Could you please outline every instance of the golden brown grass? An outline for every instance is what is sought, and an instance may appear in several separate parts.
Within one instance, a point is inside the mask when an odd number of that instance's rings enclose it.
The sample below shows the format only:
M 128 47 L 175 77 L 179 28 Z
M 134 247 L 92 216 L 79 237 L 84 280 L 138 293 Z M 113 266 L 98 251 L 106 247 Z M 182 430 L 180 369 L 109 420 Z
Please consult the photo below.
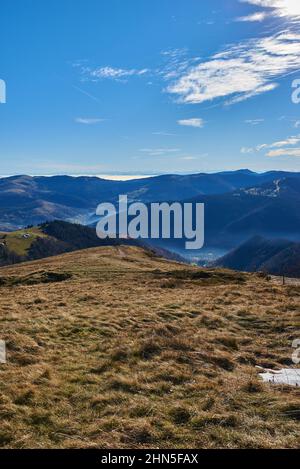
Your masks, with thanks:
M 91 249 L 44 260 L 0 269 L 0 278 L 5 279 L 0 287 L 0 338 L 7 341 L 9 363 L 0 366 L 0 447 L 13 448 L 148 448 L 222 448 L 268 448 L 297 447 L 299 443 L 299 391 L 294 387 L 265 385 L 258 377 L 255 365 L 270 367 L 291 366 L 292 340 L 298 338 L 300 286 L 280 286 L 258 276 L 224 271 L 204 271 L 156 258 L 137 247 Z

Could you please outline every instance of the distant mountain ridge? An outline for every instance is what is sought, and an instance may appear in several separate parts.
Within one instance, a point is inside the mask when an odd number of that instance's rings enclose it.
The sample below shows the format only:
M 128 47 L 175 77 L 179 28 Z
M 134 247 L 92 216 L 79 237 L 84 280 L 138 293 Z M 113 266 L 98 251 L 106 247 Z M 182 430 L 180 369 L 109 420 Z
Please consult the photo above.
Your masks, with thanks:
M 210 174 L 203 173 L 188 175 L 165 175 L 127 181 L 115 181 L 107 180 L 96 177 L 73 177 L 69 176 L 35 177 L 23 175 L 4 178 L 0 179 L 0 230 L 15 230 L 30 224 L 36 225 L 49 220 L 59 219 L 87 223 L 95 211 L 98 204 L 102 202 L 116 202 L 119 194 L 127 194 L 129 201 L 141 201 L 145 203 L 164 201 L 183 201 L 188 199 L 226 194 L 245 188 L 255 187 L 276 180 L 287 178 L 295 178 L 300 179 L 300 173 L 280 172 L 268 172 L 260 174 L 245 170 L 225 172 Z
M 190 199 L 184 202 L 205 203 L 205 247 L 232 249 L 254 236 L 258 235 L 268 239 L 276 239 L 281 238 L 300 243 L 300 179 L 298 173 L 294 178 L 290 177 L 279 179 L 257 186 L 239 189 L 228 193 L 222 194 L 200 196 Z M 168 241 L 168 249 L 171 249 L 171 245 L 182 250 L 185 243 L 179 239 L 172 239 Z
M 268 238 L 286 238 L 292 241 L 300 241 L 300 180 L 298 173 L 293 177 L 285 177 L 257 186 L 237 190 L 226 194 L 202 197 L 193 200 L 205 203 L 205 236 L 207 244 L 213 246 L 223 246 L 234 247 L 254 236 L 259 235 Z

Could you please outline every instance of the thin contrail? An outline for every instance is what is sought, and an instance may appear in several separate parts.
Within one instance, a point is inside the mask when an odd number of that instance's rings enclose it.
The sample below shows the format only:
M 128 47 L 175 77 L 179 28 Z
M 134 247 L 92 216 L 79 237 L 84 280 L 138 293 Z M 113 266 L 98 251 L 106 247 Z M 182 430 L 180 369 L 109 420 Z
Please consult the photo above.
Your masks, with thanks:
M 74 89 L 75 88 L 78 91 L 87 96 L 93 100 L 100 104 L 100 100 L 96 97 L 82 89 L 75 85 L 72 85 Z

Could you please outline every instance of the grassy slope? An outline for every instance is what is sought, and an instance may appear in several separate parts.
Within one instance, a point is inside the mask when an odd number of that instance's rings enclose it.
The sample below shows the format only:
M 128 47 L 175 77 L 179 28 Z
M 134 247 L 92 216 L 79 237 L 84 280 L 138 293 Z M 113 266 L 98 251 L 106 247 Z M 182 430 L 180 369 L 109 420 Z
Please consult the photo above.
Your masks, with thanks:
M 38 227 L 32 227 L 34 228 L 18 230 L 13 232 L 4 233 L 4 232 L 0 233 L 0 242 L 5 242 L 8 249 L 12 252 L 20 256 L 26 256 L 33 242 L 38 238 L 42 238 L 47 237 Z M 28 238 L 24 238 L 23 235 L 28 234 L 31 236 Z
M 140 249 L 132 247 L 97 248 L 1 269 L 0 304 L 1 339 L 8 340 L 8 363 L 0 366 L 0 447 L 154 447 L 158 448 L 185 447 L 296 447 L 299 443 L 299 409 L 299 390 L 283 386 L 275 387 L 260 382 L 254 365 L 281 367 L 291 363 L 291 341 L 299 336 L 296 317 L 300 301 L 300 286 L 279 286 L 251 274 L 238 274 L 221 271 L 208 278 L 199 278 L 198 269 L 151 257 Z M 48 272 L 73 274 L 72 279 L 54 283 L 38 283 L 51 277 Z

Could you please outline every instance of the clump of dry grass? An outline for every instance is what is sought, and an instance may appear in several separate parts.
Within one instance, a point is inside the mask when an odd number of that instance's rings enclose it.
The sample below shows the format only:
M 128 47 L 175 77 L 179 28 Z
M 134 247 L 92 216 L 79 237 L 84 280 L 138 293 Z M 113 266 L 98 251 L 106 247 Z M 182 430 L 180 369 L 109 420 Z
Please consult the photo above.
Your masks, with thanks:
M 259 380 L 255 365 L 277 368 L 291 363 L 291 342 L 298 335 L 297 321 L 300 293 L 299 286 L 282 286 L 255 275 L 218 270 L 205 270 L 178 264 L 151 256 L 143 250 L 132 247 L 108 248 L 86 250 L 31 263 L 1 269 L 1 278 L 19 280 L 2 282 L 0 301 L 1 338 L 7 341 L 8 364 L 0 365 L 0 446 L 6 448 L 110 448 L 187 447 L 196 448 L 285 448 L 297 446 L 299 433 L 299 397 L 297 388 L 267 385 Z

